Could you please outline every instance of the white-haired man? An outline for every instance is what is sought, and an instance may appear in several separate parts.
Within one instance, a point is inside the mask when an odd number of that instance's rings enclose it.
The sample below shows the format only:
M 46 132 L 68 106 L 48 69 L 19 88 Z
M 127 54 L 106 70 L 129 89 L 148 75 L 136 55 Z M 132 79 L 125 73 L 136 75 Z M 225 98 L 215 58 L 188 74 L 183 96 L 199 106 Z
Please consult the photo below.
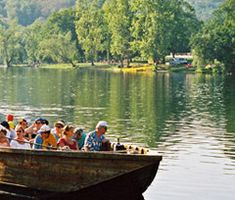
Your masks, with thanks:
M 104 143 L 109 143 L 109 140 L 105 139 L 105 138 L 104 134 L 106 133 L 108 126 L 107 122 L 105 121 L 99 121 L 96 126 L 96 129 L 93 131 L 87 134 L 84 144 L 84 150 L 87 151 L 100 151 Z

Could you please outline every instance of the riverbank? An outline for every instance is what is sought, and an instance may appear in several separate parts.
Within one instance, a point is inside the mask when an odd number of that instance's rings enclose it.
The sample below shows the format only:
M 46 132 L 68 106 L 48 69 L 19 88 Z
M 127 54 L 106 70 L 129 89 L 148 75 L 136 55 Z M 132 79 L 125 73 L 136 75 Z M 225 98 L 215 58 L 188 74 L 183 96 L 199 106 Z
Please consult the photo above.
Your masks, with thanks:
M 101 70 L 106 70 L 111 71 L 117 73 L 153 73 L 160 72 L 158 73 L 166 72 L 170 73 L 171 72 L 181 72 L 198 73 L 215 74 L 219 74 L 224 73 L 224 71 L 223 67 L 214 65 L 207 66 L 202 68 L 197 68 L 193 66 L 190 64 L 170 65 L 169 63 L 165 64 L 160 64 L 154 65 L 142 63 L 131 63 L 129 67 L 123 67 L 123 68 L 116 64 L 101 63 L 97 63 L 93 66 L 89 63 L 78 63 L 76 67 L 73 67 L 69 64 L 42 64 L 38 66 L 32 68 L 36 68 L 57 69 L 81 69 L 83 68 Z M 23 65 L 16 65 L 12 67 L 27 67 L 29 66 Z
M 187 65 L 181 65 L 173 66 L 162 64 L 158 65 L 154 65 L 135 63 L 131 64 L 130 67 L 125 67 L 121 68 L 120 66 L 111 64 L 101 63 L 95 63 L 95 65 L 93 66 L 89 63 L 79 63 L 77 67 L 75 68 L 68 64 L 57 64 L 41 65 L 39 68 L 61 69 L 74 69 L 85 68 L 103 70 L 107 70 L 115 72 L 134 73 L 139 73 L 143 72 L 147 73 L 156 72 L 172 72 L 191 71 L 195 71 L 196 68 L 194 67 L 187 67 Z

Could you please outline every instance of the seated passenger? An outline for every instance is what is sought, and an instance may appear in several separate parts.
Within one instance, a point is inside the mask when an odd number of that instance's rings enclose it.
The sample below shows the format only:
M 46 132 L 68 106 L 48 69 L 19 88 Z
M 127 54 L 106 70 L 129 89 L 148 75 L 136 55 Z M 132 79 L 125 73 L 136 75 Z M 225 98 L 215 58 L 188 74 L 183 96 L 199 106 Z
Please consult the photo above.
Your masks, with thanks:
M 17 137 L 15 139 L 10 142 L 10 146 L 11 148 L 26 149 L 31 149 L 31 147 L 29 143 L 29 141 L 24 138 L 24 129 L 22 127 L 18 126 L 16 129 L 16 131 Z
M 30 137 L 31 135 L 25 133 L 25 131 L 28 127 L 28 123 L 26 119 L 22 118 L 20 119 L 19 120 L 15 128 L 15 130 L 19 128 L 20 127 L 24 129 L 24 138 L 28 140 L 29 140 L 32 138 Z
M 54 123 L 54 127 L 51 131 L 51 133 L 55 136 L 57 143 L 60 137 L 61 138 L 62 137 L 63 129 L 65 125 L 63 121 L 58 121 Z
M 56 140 L 53 134 L 50 133 L 51 130 L 50 127 L 45 124 L 39 129 L 38 133 L 34 140 L 33 149 L 56 149 L 56 146 L 57 148 Z
M 14 129 L 15 128 L 14 121 L 14 116 L 12 114 L 8 114 L 6 117 L 6 121 L 7 121 L 11 129 Z
M 18 126 L 20 126 L 25 130 L 27 127 L 28 129 L 28 123 L 26 119 L 22 118 L 18 121 Z
M 7 139 L 8 137 L 9 142 L 16 137 L 16 134 L 14 129 L 11 129 L 9 123 L 7 121 L 3 121 L 2 120 L 1 125 L 6 128 L 7 133 L 6 134 Z
M 35 138 L 38 132 L 43 125 L 48 125 L 48 121 L 46 119 L 42 118 L 36 118 L 33 124 L 29 127 L 25 129 L 25 133 L 28 134 L 30 139 Z
M 98 151 L 102 150 L 102 145 L 105 143 L 109 143 L 109 140 L 105 139 L 104 133 L 105 134 L 107 130 L 107 128 L 108 126 L 106 121 L 99 121 L 96 126 L 96 130 L 93 131 L 87 134 L 84 144 L 84 150 L 87 151 Z
M 74 126 L 70 125 L 66 125 L 64 128 L 63 137 L 59 139 L 58 144 L 57 142 L 57 146 L 63 149 L 64 148 L 68 148 L 72 150 L 78 150 L 78 146 L 76 140 L 75 140 L 72 138 L 74 134 Z
M 74 131 L 74 135 L 73 138 L 77 141 L 78 145 L 78 148 L 81 150 L 83 148 L 86 136 L 86 133 L 82 130 L 84 129 L 78 128 L 77 127 Z
M 7 130 L 5 128 L 1 126 L 0 129 L 0 147 L 10 147 L 9 141 L 6 136 L 7 132 Z

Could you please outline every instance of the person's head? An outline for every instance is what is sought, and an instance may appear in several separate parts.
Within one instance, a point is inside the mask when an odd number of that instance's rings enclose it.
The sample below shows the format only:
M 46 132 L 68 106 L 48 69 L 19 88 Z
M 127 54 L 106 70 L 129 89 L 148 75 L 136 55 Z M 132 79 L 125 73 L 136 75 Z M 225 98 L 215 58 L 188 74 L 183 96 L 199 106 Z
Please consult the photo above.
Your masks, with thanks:
M 64 132 L 63 133 L 65 136 L 72 137 L 74 133 L 74 126 L 72 125 L 67 125 L 63 128 Z
M 54 123 L 54 126 L 56 130 L 56 132 L 62 132 L 65 125 L 64 122 L 60 121 L 58 121 Z
M 99 121 L 96 126 L 96 130 L 98 134 L 105 134 L 106 130 L 107 132 L 108 125 L 106 121 Z
M 15 130 L 18 138 L 23 138 L 24 134 L 24 128 L 22 126 L 18 126 Z
M 6 117 L 6 121 L 13 121 L 14 120 L 14 116 L 12 114 L 8 114 Z
M 49 137 L 51 129 L 50 128 L 48 125 L 44 124 L 44 126 L 43 124 L 38 132 L 38 134 L 41 134 L 41 137 L 44 139 Z
M 49 125 L 49 121 L 47 119 L 43 118 L 42 119 L 42 124 L 44 124 Z
M 6 137 L 7 131 L 6 129 L 2 128 L 0 130 L 0 137 Z
M 9 130 L 10 128 L 10 126 L 8 122 L 6 121 L 2 121 L 1 124 L 2 126 Z
M 36 118 L 34 122 L 34 126 L 37 130 L 41 130 L 40 129 L 43 125 L 44 123 L 43 118 Z
M 28 125 L 28 123 L 26 119 L 22 118 L 23 119 L 20 119 L 18 123 L 19 123 L 20 126 L 24 129 L 26 129 Z
M 82 137 L 83 129 L 81 128 L 77 128 L 75 129 L 74 130 L 74 139 L 80 139 Z

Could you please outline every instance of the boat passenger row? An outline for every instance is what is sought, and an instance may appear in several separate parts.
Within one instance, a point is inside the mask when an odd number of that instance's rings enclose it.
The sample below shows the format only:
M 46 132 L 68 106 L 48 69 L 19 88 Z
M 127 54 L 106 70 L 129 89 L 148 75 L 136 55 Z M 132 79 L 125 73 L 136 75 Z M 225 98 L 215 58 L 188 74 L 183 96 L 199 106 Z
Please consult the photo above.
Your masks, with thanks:
M 110 144 L 109 140 L 106 139 L 104 135 L 107 130 L 108 125 L 106 121 L 99 121 L 96 126 L 94 131 L 89 132 L 91 133 L 86 134 L 83 129 L 74 126 L 66 123 L 62 120 L 55 122 L 53 128 L 50 127 L 47 119 L 43 118 L 39 118 L 35 119 L 33 123 L 29 127 L 26 119 L 20 119 L 16 125 L 13 123 L 14 117 L 13 115 L 6 115 L 6 121 L 2 121 L 0 127 L 0 147 L 7 147 L 21 149 L 49 149 L 54 150 L 58 149 L 63 150 L 73 150 L 96 151 L 105 150 Z

